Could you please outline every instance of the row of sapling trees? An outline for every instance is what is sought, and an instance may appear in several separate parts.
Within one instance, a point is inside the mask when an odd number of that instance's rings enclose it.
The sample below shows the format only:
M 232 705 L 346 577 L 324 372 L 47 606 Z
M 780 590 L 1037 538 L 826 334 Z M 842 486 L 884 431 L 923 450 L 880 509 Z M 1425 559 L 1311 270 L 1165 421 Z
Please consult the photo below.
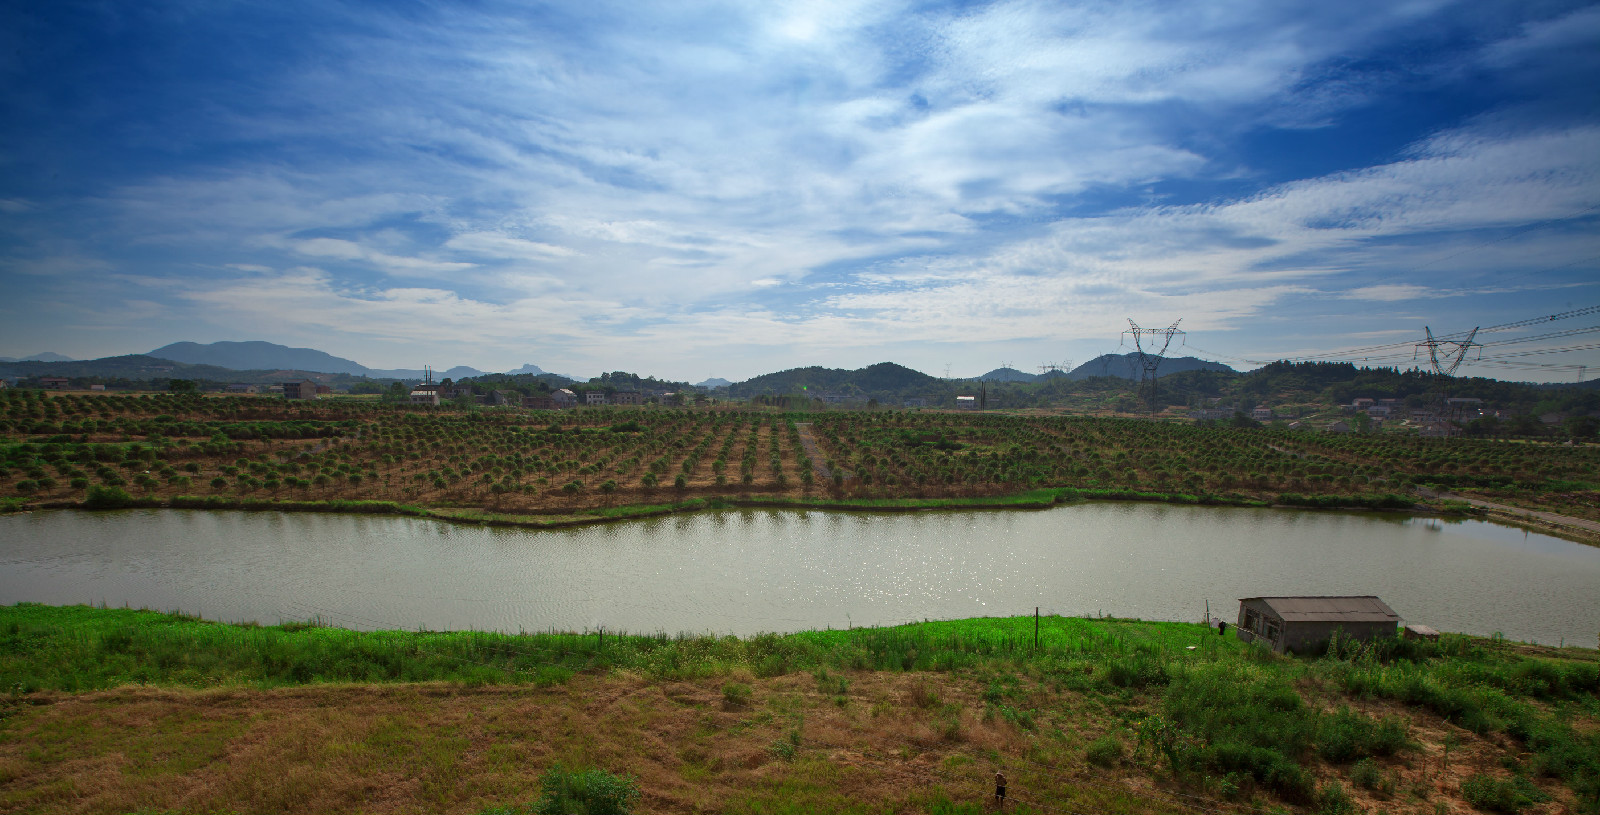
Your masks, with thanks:
M 1018 492 L 1038 486 L 1269 498 L 1282 494 L 1339 495 L 1405 491 L 1414 483 L 1531 489 L 1547 483 L 1568 490 L 1592 489 L 1600 459 L 1594 448 L 1381 436 L 1310 435 L 1122 419 L 953 413 L 835 412 L 793 415 L 747 410 L 587 409 L 556 413 L 513 410 L 414 410 L 355 402 L 295 402 L 245 397 L 47 395 L 20 391 L 0 393 L 0 432 L 11 439 L 0 459 L 0 480 L 8 493 L 33 499 L 79 497 L 91 485 L 113 486 L 157 496 L 200 493 L 301 498 L 367 498 L 434 503 L 490 504 L 510 509 L 658 500 L 659 495 L 826 491 L 838 495 L 937 497 Z M 807 453 L 796 421 L 809 421 L 821 467 Z

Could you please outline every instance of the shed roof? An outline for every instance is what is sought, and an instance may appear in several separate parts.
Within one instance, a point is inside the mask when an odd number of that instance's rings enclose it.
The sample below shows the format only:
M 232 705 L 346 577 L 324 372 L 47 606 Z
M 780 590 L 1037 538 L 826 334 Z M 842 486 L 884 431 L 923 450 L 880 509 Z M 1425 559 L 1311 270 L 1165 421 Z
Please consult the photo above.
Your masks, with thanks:
M 1260 601 L 1286 622 L 1324 621 L 1373 622 L 1399 622 L 1400 616 L 1377 596 L 1301 596 L 1297 597 L 1267 597 L 1241 598 L 1241 602 Z

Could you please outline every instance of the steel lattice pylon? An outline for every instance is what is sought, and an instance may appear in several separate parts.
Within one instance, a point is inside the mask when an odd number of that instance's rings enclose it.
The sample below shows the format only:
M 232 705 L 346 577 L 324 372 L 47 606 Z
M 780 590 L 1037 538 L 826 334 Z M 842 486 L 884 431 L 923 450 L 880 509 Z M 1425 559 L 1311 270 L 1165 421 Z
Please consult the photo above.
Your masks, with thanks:
M 1165 328 L 1141 328 L 1129 317 L 1130 329 L 1123 332 L 1124 336 L 1132 335 L 1141 370 L 1140 388 L 1147 377 L 1150 382 L 1150 412 L 1153 417 L 1156 412 L 1156 386 L 1157 370 L 1174 336 L 1184 336 L 1185 332 L 1178 329 L 1181 318 L 1170 326 Z M 1158 336 L 1161 340 L 1159 350 L 1147 351 L 1144 345 L 1144 338 L 1150 338 L 1152 349 Z
M 1472 347 L 1483 347 L 1473 341 L 1478 330 L 1477 326 L 1468 334 L 1465 340 L 1460 342 L 1437 339 L 1431 333 L 1431 328 L 1424 326 L 1427 338 L 1424 342 L 1416 344 L 1417 349 L 1427 348 L 1431 365 L 1436 374 L 1452 376 L 1461 364 L 1465 355 Z M 1445 359 L 1441 361 L 1439 351 L 1440 346 L 1454 346 L 1455 350 L 1446 352 Z

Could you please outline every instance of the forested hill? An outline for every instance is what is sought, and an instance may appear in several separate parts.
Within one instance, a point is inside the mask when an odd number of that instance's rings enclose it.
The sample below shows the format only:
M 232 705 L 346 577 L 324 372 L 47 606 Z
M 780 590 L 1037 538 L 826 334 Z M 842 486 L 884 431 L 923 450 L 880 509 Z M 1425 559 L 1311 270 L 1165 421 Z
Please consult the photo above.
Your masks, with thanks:
M 1518 410 L 1600 410 L 1600 393 L 1589 383 L 1562 386 L 1512 382 L 1476 377 L 1449 377 L 1418 369 L 1368 368 L 1342 362 L 1277 362 L 1243 374 L 1208 371 L 1191 371 L 1160 377 L 1161 397 L 1170 404 L 1197 404 L 1202 399 L 1219 397 L 1254 404 L 1270 405 L 1291 402 L 1319 402 L 1327 404 L 1349 404 L 1357 397 L 1406 399 L 1410 397 L 1475 397 L 1496 408 Z
M 241 371 L 210 365 L 191 364 L 139 354 L 88 360 L 78 360 L 63 362 L 22 361 L 0 364 L 0 374 L 22 377 L 43 377 L 47 376 L 90 379 L 98 381 L 125 380 L 138 382 L 176 378 L 225 382 L 253 382 L 251 375 L 272 373 L 268 371 Z
M 1107 376 L 1138 380 L 1142 370 L 1137 352 L 1122 355 L 1105 354 L 1079 366 L 1065 376 L 1074 381 Z M 1158 370 L 1159 375 L 1164 376 L 1196 370 L 1232 374 L 1236 373 L 1232 368 L 1222 363 L 1209 361 L 1190 356 L 1165 358 L 1161 361 Z
M 764 395 L 775 396 L 806 394 L 817 397 L 827 394 L 841 394 L 852 398 L 869 399 L 889 399 L 907 396 L 934 396 L 950 389 L 944 382 L 934 377 L 891 362 L 883 362 L 857 370 L 831 369 L 816 366 L 789 370 L 760 376 L 730 386 L 730 394 L 738 399 Z

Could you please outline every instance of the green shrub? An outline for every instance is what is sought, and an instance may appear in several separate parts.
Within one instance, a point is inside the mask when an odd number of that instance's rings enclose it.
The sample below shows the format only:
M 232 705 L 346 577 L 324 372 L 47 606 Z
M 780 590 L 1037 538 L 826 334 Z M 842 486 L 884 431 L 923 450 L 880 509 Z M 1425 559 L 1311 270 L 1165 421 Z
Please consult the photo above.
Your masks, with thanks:
M 1111 767 L 1121 762 L 1124 756 L 1124 747 L 1120 740 L 1110 734 L 1106 734 L 1090 743 L 1085 750 L 1085 757 L 1092 764 L 1103 767 Z
M 1397 774 L 1385 773 L 1377 762 L 1370 758 L 1363 758 L 1355 763 L 1351 772 L 1351 780 L 1358 786 L 1376 793 L 1379 797 L 1388 798 L 1393 796 L 1398 786 L 1398 779 Z
M 1352 815 L 1361 811 L 1351 799 L 1343 786 L 1336 781 L 1332 781 L 1322 787 L 1316 795 L 1316 807 L 1315 812 L 1319 815 Z
M 1355 763 L 1351 771 L 1351 779 L 1356 785 L 1369 790 L 1376 789 L 1383 777 L 1381 771 L 1376 762 L 1369 758 L 1363 758 Z
M 614 775 L 599 768 L 570 773 L 557 764 L 541 776 L 542 797 L 531 809 L 539 815 L 627 815 L 641 794 L 636 781 L 631 777 Z
M 1410 744 L 1405 720 L 1393 716 L 1377 721 L 1342 706 L 1338 711 L 1322 718 L 1318 723 L 1316 741 L 1317 751 L 1326 759 L 1335 763 L 1345 763 L 1369 756 L 1383 756 L 1392 755 Z
M 743 683 L 730 683 L 723 686 L 722 690 L 724 701 L 729 707 L 743 707 L 749 704 L 753 693 L 751 686 Z
M 120 487 L 106 485 L 89 487 L 85 501 L 85 506 L 92 508 L 117 508 L 131 506 L 134 502 L 133 497 Z
M 1548 795 L 1521 775 L 1504 780 L 1480 773 L 1469 777 L 1460 785 L 1463 798 L 1474 807 L 1481 810 L 1499 812 L 1514 815 L 1530 805 L 1548 800 Z

